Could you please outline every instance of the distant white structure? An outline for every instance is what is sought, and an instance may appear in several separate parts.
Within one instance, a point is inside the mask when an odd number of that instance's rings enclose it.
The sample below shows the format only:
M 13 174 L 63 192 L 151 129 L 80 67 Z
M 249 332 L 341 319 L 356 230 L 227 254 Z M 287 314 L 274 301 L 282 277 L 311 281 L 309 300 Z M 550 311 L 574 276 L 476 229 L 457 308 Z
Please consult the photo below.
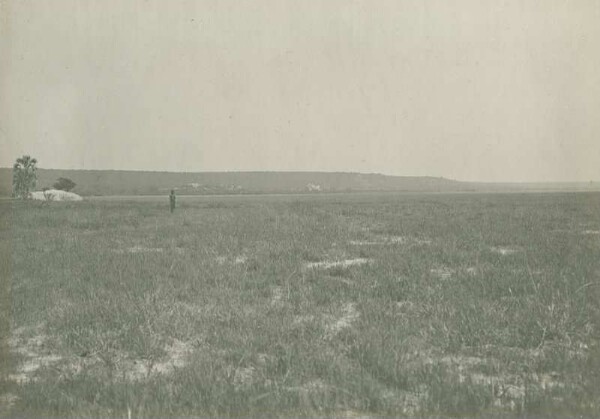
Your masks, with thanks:
M 54 189 L 49 189 L 44 191 L 36 191 L 31 193 L 31 198 L 35 200 L 48 201 L 82 201 L 83 199 L 81 196 L 75 193 Z
M 322 189 L 321 185 L 317 184 L 310 183 L 306 185 L 306 187 L 307 191 L 312 192 L 321 192 L 322 190 Z

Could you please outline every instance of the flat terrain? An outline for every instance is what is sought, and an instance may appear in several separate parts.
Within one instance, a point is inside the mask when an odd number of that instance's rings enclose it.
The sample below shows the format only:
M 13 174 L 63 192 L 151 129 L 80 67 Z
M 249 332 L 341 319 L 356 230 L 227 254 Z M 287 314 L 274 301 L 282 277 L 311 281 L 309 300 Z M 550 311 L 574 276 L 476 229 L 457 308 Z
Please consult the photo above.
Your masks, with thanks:
M 322 197 L 254 197 L 182 199 L 174 215 L 168 212 L 168 200 L 90 200 L 79 203 L 1 202 L 1 303 L 0 415 L 80 417 L 264 416 L 279 417 L 472 416 L 483 417 L 598 417 L 600 411 L 600 197 L 598 193 L 539 194 L 407 195 L 395 194 L 333 195 Z
M 600 182 L 526 183 L 489 183 L 457 181 L 438 177 L 416 176 L 394 176 L 378 174 L 331 172 L 173 172 L 93 170 L 63 170 L 38 168 L 37 173 L 37 189 L 50 188 L 60 177 L 69 178 L 77 184 L 72 192 L 85 196 L 111 196 L 154 195 L 164 196 L 173 188 L 177 189 L 179 194 L 192 195 L 215 195 L 293 193 L 300 194 L 304 193 L 393 192 L 494 192 L 515 192 L 550 191 L 560 192 L 589 191 L 600 191 Z M 0 198 L 10 197 L 12 192 L 12 168 L 0 168 Z
M 199 172 L 193 173 L 173 172 L 90 170 L 60 170 L 39 168 L 37 172 L 38 188 L 51 187 L 59 177 L 69 178 L 77 184 L 72 192 L 87 196 L 128 195 L 163 195 L 175 187 L 181 194 L 196 195 L 267 193 L 343 192 L 358 191 L 426 191 L 430 192 L 443 191 L 478 190 L 474 184 L 433 177 L 405 176 L 389 176 L 378 174 L 331 172 Z M 12 168 L 0 168 L 0 196 L 9 197 L 12 192 Z M 600 185 L 595 185 L 598 191 Z

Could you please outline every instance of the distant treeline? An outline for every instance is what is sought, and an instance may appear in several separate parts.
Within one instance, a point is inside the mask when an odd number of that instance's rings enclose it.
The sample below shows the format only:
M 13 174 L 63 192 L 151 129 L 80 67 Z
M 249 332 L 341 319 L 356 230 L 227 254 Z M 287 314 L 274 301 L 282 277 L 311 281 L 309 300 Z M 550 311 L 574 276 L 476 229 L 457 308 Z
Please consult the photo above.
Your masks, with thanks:
M 448 192 L 487 191 L 494 192 L 517 191 L 547 191 L 600 190 L 600 183 L 484 183 L 462 182 L 435 177 L 390 176 L 375 174 L 314 172 L 207 172 L 185 173 L 131 171 L 38 169 L 37 191 L 52 186 L 60 177 L 72 180 L 77 185 L 72 191 L 84 196 L 129 195 L 167 195 L 171 189 L 176 189 L 179 194 L 194 195 L 276 193 L 363 192 L 375 191 L 418 192 Z M 12 168 L 0 168 L 0 196 L 10 196 L 12 189 Z
M 82 195 L 148 195 L 165 194 L 174 188 L 181 194 L 214 194 L 336 192 L 382 191 L 441 191 L 469 190 L 470 184 L 441 178 L 427 177 L 403 177 L 374 174 L 311 172 L 210 172 L 188 173 L 128 171 L 38 169 L 37 189 L 51 187 L 58 178 L 68 178 L 78 185 L 72 191 Z M 11 194 L 12 171 L 7 168 L 0 168 L 0 196 L 7 196 Z

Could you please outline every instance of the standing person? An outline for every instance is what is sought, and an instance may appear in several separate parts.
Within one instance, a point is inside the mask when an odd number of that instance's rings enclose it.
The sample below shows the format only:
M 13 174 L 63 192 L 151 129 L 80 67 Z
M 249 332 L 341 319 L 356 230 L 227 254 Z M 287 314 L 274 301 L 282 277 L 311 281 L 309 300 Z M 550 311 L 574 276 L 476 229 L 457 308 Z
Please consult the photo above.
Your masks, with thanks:
M 169 196 L 170 200 L 170 212 L 173 213 L 175 208 L 176 202 L 176 198 L 174 189 L 172 189 Z

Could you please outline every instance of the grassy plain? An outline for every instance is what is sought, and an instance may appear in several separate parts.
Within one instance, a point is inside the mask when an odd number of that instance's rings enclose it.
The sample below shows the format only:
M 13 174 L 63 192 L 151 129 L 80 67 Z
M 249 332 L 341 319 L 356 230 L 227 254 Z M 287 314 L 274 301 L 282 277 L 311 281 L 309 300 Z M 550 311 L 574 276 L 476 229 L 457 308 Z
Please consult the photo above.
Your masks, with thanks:
M 256 197 L 180 199 L 180 207 L 170 215 L 167 200 L 126 201 L 99 200 L 44 204 L 0 201 L 2 278 L 0 416 L 121 417 L 171 417 L 176 416 L 245 417 L 471 416 L 484 417 L 596 417 L 600 409 L 600 193 L 571 194 L 335 195 L 324 197 Z

